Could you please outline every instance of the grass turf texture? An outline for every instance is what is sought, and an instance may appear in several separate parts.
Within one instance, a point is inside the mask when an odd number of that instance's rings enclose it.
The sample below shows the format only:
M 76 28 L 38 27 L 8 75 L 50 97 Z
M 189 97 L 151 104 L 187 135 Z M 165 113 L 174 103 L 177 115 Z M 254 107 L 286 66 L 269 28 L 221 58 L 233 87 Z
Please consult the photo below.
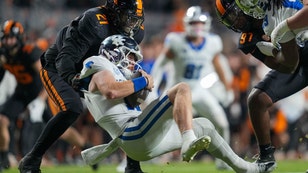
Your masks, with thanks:
M 231 173 L 234 171 L 220 171 L 216 170 L 214 162 L 193 162 L 189 163 L 179 162 L 172 162 L 168 163 L 159 165 L 146 163 L 142 163 L 142 167 L 144 172 L 151 173 Z M 308 168 L 307 161 L 300 160 L 292 161 L 288 161 L 278 161 L 278 168 L 272 173 L 305 173 Z M 89 166 L 67 165 L 61 165 L 63 166 L 42 167 L 42 172 L 45 173 L 71 173 L 69 172 L 76 173 L 94 173 Z M 103 163 L 96 172 L 99 173 L 116 173 L 116 165 L 112 164 L 107 165 Z M 10 168 L 2 173 L 18 173 L 17 168 Z

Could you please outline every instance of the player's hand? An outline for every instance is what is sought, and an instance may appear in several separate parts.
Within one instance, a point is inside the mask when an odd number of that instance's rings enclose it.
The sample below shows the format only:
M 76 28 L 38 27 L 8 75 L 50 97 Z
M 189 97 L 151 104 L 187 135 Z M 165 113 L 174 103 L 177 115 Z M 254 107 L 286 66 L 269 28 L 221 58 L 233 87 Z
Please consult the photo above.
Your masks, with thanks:
M 142 70 L 139 71 L 143 74 L 141 75 L 147 79 L 147 85 L 146 89 L 150 90 L 151 92 L 154 87 L 154 81 L 152 76 L 148 74 L 144 71 Z
M 71 80 L 71 86 L 76 90 L 78 90 L 80 87 L 81 82 L 80 79 L 80 73 L 77 73 Z
M 271 41 L 273 45 L 277 48 L 279 48 L 280 47 L 279 42 L 282 38 L 285 33 L 291 30 L 290 29 L 288 26 L 287 21 L 288 20 L 284 20 L 275 27 L 271 34 Z
M 278 52 L 280 50 L 278 49 L 270 42 L 260 41 L 259 43 L 258 41 L 256 45 L 261 52 L 262 53 L 267 56 L 271 56 L 274 57 L 274 52 Z

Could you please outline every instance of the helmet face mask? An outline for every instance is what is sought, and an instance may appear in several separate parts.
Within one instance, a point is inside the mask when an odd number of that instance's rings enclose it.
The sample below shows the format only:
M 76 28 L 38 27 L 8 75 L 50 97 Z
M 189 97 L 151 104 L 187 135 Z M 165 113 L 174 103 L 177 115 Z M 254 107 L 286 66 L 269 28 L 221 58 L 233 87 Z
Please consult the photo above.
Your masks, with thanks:
M 143 56 L 141 54 L 139 46 L 132 38 L 126 36 L 120 35 L 115 35 L 108 37 L 102 42 L 99 50 L 99 54 L 103 55 L 119 68 L 120 70 L 127 79 L 131 77 L 132 73 L 136 70 L 141 69 L 141 66 L 138 64 L 143 60 Z
M 186 32 L 188 36 L 197 37 L 203 36 L 208 33 L 211 28 L 211 23 L 212 19 L 208 13 L 203 13 L 200 6 L 193 6 L 187 9 L 185 17 L 183 19 L 185 28 L 185 32 Z
M 133 14 L 135 13 L 130 10 L 126 10 L 126 11 L 121 12 L 121 14 L 119 14 L 119 18 L 118 21 L 119 21 L 118 25 L 122 28 L 123 33 L 127 35 L 132 35 L 142 24 L 144 20 L 143 17 L 140 17 Z
M 143 4 L 142 0 L 107 0 L 107 4 L 106 6 L 110 13 L 111 22 L 114 28 L 121 34 L 131 36 L 136 32 L 138 31 L 142 24 L 144 20 L 144 17 Z

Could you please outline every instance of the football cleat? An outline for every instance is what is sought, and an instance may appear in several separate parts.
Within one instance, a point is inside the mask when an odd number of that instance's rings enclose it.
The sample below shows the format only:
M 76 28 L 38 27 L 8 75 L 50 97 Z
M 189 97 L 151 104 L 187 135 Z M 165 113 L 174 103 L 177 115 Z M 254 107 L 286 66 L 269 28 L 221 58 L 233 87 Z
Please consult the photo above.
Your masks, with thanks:
M 261 154 L 253 157 L 256 158 L 256 163 L 262 163 L 271 161 L 275 161 L 274 153 L 275 151 L 275 147 L 271 146 L 266 149 L 266 153 Z
M 266 155 L 264 152 L 262 155 L 260 154 L 255 162 L 257 164 L 260 173 L 268 173 L 273 171 L 277 166 L 274 155 L 275 149 L 276 148 L 272 146 L 266 149 Z
M 259 169 L 259 173 L 269 173 L 275 170 L 277 166 L 276 162 L 274 161 L 266 161 L 268 162 L 263 162 L 257 163 L 257 165 Z
M 140 169 L 134 168 L 127 168 L 126 166 L 125 171 L 124 173 L 146 173 L 144 172 L 139 168 Z
M 29 154 L 28 154 L 22 158 L 22 159 L 19 163 L 19 164 L 18 168 L 20 173 L 41 173 L 40 167 L 41 161 L 41 157 L 36 157 Z
M 182 157 L 183 161 L 190 162 L 198 152 L 202 151 L 208 148 L 211 142 L 211 138 L 208 136 L 203 136 L 195 140 L 191 143 L 189 147 L 186 151 L 182 153 Z

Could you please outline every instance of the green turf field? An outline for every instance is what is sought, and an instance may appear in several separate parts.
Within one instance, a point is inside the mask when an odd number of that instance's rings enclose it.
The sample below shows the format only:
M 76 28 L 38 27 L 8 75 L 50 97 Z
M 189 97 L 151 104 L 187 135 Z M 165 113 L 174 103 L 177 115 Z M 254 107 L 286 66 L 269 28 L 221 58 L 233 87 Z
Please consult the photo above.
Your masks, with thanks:
M 184 163 L 177 162 L 168 163 L 157 165 L 146 163 L 142 163 L 143 170 L 148 173 L 231 173 L 234 171 L 217 171 L 213 162 L 208 162 L 204 163 L 200 162 Z M 278 168 L 273 173 L 304 173 L 308 168 L 308 161 L 296 160 L 298 161 L 278 161 Z M 46 173 L 94 173 L 89 166 L 80 166 L 77 165 L 73 166 L 65 166 L 43 167 L 41 172 Z M 97 173 L 116 173 L 116 165 L 104 165 L 99 166 Z M 17 168 L 12 168 L 3 172 L 4 173 L 18 173 Z

